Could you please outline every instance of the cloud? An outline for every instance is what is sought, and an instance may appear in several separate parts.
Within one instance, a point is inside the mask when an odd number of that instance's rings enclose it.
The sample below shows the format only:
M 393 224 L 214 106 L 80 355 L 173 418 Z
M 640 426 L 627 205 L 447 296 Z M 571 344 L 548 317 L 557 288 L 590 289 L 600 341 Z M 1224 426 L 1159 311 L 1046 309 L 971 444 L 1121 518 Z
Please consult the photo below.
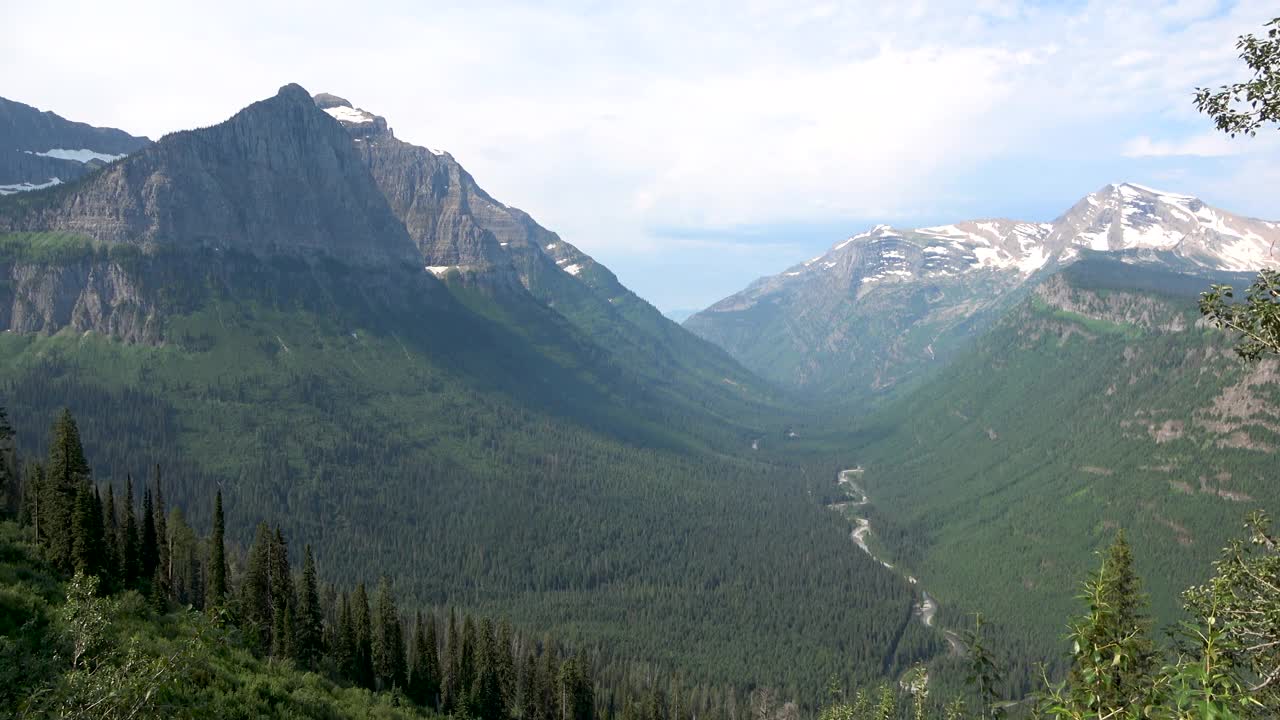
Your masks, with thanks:
M 1236 155 L 1246 152 L 1255 152 L 1259 149 L 1257 143 L 1250 143 L 1251 138 L 1231 138 L 1221 133 L 1207 132 L 1177 140 L 1156 140 L 1144 135 L 1136 137 L 1126 143 L 1122 152 L 1125 157 L 1136 158 L 1159 157 L 1222 157 Z
M 211 4 L 127 0 L 115 3 L 50 0 L 6 7 L 0 55 L 6 95 L 72 118 L 152 134 L 216 122 L 288 81 L 335 93 L 388 118 L 398 135 L 410 141 L 449 150 L 492 192 L 612 265 L 625 281 L 661 289 L 662 277 L 633 277 L 628 270 L 688 251 L 653 227 L 709 229 L 877 218 L 896 223 L 988 213 L 1000 198 L 1019 195 L 1032 179 L 1049 173 L 1085 192 L 1131 174 L 1130 168 L 1159 159 L 1186 163 L 1186 192 L 1205 179 L 1195 161 L 1242 162 L 1193 110 L 1192 88 L 1240 79 L 1234 37 L 1257 30 L 1275 14 L 1273 2 L 1094 0 L 1061 4 L 999 0 L 909 3 L 752 0 L 696 3 L 483 2 L 460 5 L 399 0 L 362 6 L 331 0 L 274 3 L 234 0 Z M 742 269 L 744 282 L 778 267 Z M 975 180 L 974 171 L 985 166 L 1004 169 Z M 1262 162 L 1239 166 L 1239 172 L 1257 174 Z

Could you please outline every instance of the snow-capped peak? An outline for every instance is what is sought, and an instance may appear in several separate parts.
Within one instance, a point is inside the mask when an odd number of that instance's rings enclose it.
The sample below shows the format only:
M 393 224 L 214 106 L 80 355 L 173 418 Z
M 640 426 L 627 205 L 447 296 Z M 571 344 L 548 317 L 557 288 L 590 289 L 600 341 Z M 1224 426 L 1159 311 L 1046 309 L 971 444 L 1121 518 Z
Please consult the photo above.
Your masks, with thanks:
M 376 120 L 376 116 L 366 111 L 346 106 L 339 105 L 322 109 L 328 114 L 341 122 L 353 124 L 359 124 L 372 123 Z

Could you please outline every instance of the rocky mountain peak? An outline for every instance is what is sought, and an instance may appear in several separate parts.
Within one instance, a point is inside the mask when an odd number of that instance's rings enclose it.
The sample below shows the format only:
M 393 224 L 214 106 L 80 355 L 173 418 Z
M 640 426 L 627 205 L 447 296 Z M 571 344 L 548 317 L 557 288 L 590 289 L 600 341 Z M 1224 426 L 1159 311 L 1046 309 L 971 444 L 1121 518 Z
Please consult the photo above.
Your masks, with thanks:
M 0 209 L 0 229 L 58 231 L 79 234 L 100 243 L 157 247 L 231 249 L 262 255 L 318 252 L 363 265 L 417 260 L 413 245 L 368 172 L 349 135 L 312 101 L 311 94 L 297 84 L 288 84 L 274 96 L 249 105 L 224 122 L 210 127 L 173 133 L 71 187 L 42 191 L 29 202 Z
M 322 109 L 328 109 L 338 107 L 343 107 L 352 108 L 353 106 L 348 100 L 328 93 L 321 92 L 314 95 L 313 99 L 316 105 Z

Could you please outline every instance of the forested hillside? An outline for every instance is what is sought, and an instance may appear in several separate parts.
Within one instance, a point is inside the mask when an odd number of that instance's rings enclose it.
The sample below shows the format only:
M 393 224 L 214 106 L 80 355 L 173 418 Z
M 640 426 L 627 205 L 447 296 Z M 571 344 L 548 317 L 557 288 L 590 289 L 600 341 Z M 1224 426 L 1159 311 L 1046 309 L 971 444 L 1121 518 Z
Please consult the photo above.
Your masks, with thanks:
M 996 628 L 1002 649 L 1030 669 L 1036 659 L 1052 659 L 1077 583 L 1118 528 L 1124 528 L 1134 546 L 1137 571 L 1148 580 L 1154 618 L 1163 626 L 1181 618 L 1177 591 L 1197 581 L 1220 547 L 1239 532 L 1240 519 L 1252 509 L 1280 510 L 1280 498 L 1273 485 L 1275 360 L 1245 365 L 1232 351 L 1230 338 L 1202 323 L 1196 308 L 1197 293 L 1217 278 L 1185 276 L 1097 258 L 1080 262 L 1050 280 L 978 342 L 975 349 L 912 396 L 861 424 L 853 451 L 875 503 L 871 509 L 881 541 L 939 597 L 943 625 L 963 625 L 962 613 L 982 610 Z M 1027 688 L 1036 679 L 1030 671 L 1022 681 Z
M 231 545 L 247 546 L 257 519 L 273 517 L 287 539 L 312 546 L 324 572 L 371 585 L 382 572 L 397 578 L 402 599 L 423 606 L 453 602 L 551 632 L 576 645 L 626 646 L 630 658 L 667 665 L 694 685 L 768 686 L 811 706 L 829 674 L 861 682 L 891 675 L 940 648 L 940 639 L 911 620 L 912 590 L 904 580 L 850 549 L 847 524 L 798 491 L 797 477 L 834 474 L 836 468 L 777 461 L 750 449 L 754 438 L 782 436 L 789 415 L 746 383 L 725 382 L 719 351 L 658 366 L 600 343 L 610 327 L 629 334 L 649 316 L 625 297 L 614 314 L 564 316 L 546 304 L 467 278 L 438 279 L 419 264 L 419 250 L 369 172 L 352 136 L 294 85 L 217 126 L 174 134 L 77 182 L 0 199 L 0 322 L 0 385 L 25 454 L 46 456 L 43 428 L 66 406 L 78 417 L 95 482 L 122 491 L 160 466 L 167 496 L 204 532 L 212 489 L 223 489 Z M 658 317 L 653 336 L 686 332 Z M 708 345 L 688 336 L 658 348 Z

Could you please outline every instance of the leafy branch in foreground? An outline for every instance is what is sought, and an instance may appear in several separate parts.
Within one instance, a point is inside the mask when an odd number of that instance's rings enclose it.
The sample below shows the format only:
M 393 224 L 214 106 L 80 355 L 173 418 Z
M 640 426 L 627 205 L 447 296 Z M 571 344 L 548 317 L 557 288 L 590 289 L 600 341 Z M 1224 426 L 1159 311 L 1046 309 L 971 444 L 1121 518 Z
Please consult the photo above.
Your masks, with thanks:
M 1239 333 L 1242 337 L 1236 349 L 1237 353 L 1246 360 L 1256 360 L 1267 354 L 1280 354 L 1280 271 L 1267 269 L 1261 271 L 1258 277 L 1246 292 L 1243 304 L 1234 302 L 1234 291 L 1231 286 L 1213 285 L 1209 291 L 1202 294 L 1199 302 L 1200 312 L 1217 327 Z
M 1263 38 L 1250 34 L 1238 37 L 1239 56 L 1254 73 L 1250 81 L 1221 86 L 1217 89 L 1197 88 L 1195 98 L 1197 109 L 1213 118 L 1218 129 L 1231 135 L 1243 134 L 1254 135 L 1263 124 L 1270 122 L 1280 122 L 1280 18 L 1275 18 L 1264 26 L 1268 30 Z

